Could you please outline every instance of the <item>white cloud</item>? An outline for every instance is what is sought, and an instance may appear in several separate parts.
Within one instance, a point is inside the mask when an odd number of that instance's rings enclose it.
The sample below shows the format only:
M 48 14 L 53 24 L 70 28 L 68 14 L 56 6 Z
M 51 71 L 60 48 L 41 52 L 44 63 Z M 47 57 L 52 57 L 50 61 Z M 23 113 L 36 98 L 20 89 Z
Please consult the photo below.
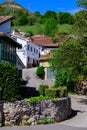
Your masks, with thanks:
M 77 9 L 73 9 L 68 11 L 69 12 L 72 14 L 74 14 L 82 9 L 79 9 L 81 8 Z

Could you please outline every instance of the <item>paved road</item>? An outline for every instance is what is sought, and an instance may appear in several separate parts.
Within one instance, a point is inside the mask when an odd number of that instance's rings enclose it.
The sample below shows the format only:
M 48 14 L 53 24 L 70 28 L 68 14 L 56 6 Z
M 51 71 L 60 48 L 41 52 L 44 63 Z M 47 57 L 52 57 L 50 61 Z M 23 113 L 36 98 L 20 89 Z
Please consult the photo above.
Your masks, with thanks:
M 73 117 L 67 120 L 60 123 L 53 124 L 49 125 L 39 125 L 35 126 L 23 127 L 16 127 L 18 126 L 12 127 L 1 127 L 0 130 L 87 130 L 87 98 L 84 96 L 71 96 L 72 102 L 72 109 L 74 110 L 73 113 Z
M 23 127 L 10 127 L 12 128 L 8 127 L 9 128 L 6 127 L 0 128 L 0 130 L 87 130 L 87 128 L 83 128 L 77 127 L 68 126 L 56 124 L 51 124 L 53 125 L 41 125 L 37 126 Z
M 71 126 L 80 127 L 86 127 L 87 129 L 87 97 L 85 96 L 79 96 L 73 95 L 75 96 L 71 96 L 72 106 L 73 111 L 74 109 L 74 115 L 76 115 L 72 118 L 68 120 L 61 122 L 60 124 Z

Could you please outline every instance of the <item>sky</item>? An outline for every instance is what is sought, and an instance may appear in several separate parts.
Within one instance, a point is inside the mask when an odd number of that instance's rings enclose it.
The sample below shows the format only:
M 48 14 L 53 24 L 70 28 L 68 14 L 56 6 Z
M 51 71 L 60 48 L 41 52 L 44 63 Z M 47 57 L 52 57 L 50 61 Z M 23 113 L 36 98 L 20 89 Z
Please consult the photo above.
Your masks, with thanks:
M 69 12 L 73 14 L 76 12 L 80 10 L 77 6 L 77 1 L 79 0 L 13 0 L 16 2 L 33 13 L 38 11 L 42 14 L 44 14 L 48 11 L 51 10 L 49 11 L 62 12 Z M 0 3 L 8 1 L 6 0 L 0 0 Z

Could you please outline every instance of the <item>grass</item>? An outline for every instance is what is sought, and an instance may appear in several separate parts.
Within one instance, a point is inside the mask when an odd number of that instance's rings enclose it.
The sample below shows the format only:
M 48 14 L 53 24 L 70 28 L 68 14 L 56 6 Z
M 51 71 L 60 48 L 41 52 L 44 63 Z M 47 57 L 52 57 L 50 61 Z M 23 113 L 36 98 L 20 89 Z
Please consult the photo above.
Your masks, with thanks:
M 32 26 L 26 25 L 24 26 L 14 26 L 13 25 L 12 30 L 15 29 L 19 30 L 20 31 L 27 32 L 32 31 L 33 35 L 40 34 L 42 33 L 43 35 L 44 33 L 44 25 L 36 25 Z M 71 33 L 71 31 L 72 25 L 66 24 L 61 24 L 63 25 L 58 24 L 58 33 L 69 33 L 67 34 Z M 39 28 L 41 28 L 41 32 L 40 29 Z M 39 33 L 39 32 L 40 32 L 40 33 Z
M 51 98 L 47 96 L 40 96 L 36 97 L 33 97 L 29 98 L 30 104 L 33 105 L 40 102 L 44 100 L 50 100 L 51 99 L 53 101 L 58 101 L 58 98 Z
M 64 24 L 60 25 L 59 23 L 58 28 L 58 32 L 61 33 L 69 33 L 67 34 L 71 33 L 71 31 L 72 25 L 66 24 Z
M 40 119 L 42 120 L 38 120 L 37 123 L 38 125 L 43 124 L 51 124 L 55 123 L 55 121 L 50 119 Z

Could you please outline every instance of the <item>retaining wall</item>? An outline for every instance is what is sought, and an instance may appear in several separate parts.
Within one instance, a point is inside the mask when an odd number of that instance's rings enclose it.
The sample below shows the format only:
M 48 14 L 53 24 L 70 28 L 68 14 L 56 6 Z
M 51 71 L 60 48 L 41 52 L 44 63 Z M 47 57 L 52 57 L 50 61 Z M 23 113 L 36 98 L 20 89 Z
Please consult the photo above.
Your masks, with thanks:
M 65 98 L 62 98 L 57 101 L 47 100 L 42 101 L 38 103 L 36 103 L 32 105 L 31 105 L 29 100 L 16 101 L 13 103 L 4 103 L 3 106 L 3 113 L 4 113 L 3 117 L 4 121 L 3 119 L 5 125 L 25 125 L 27 121 L 27 123 L 31 124 L 29 125 L 33 125 L 37 124 L 37 121 L 41 119 L 47 119 L 45 118 L 49 119 L 59 122 L 64 120 L 68 118 L 69 115 L 70 117 L 71 111 L 71 99 L 68 97 Z

